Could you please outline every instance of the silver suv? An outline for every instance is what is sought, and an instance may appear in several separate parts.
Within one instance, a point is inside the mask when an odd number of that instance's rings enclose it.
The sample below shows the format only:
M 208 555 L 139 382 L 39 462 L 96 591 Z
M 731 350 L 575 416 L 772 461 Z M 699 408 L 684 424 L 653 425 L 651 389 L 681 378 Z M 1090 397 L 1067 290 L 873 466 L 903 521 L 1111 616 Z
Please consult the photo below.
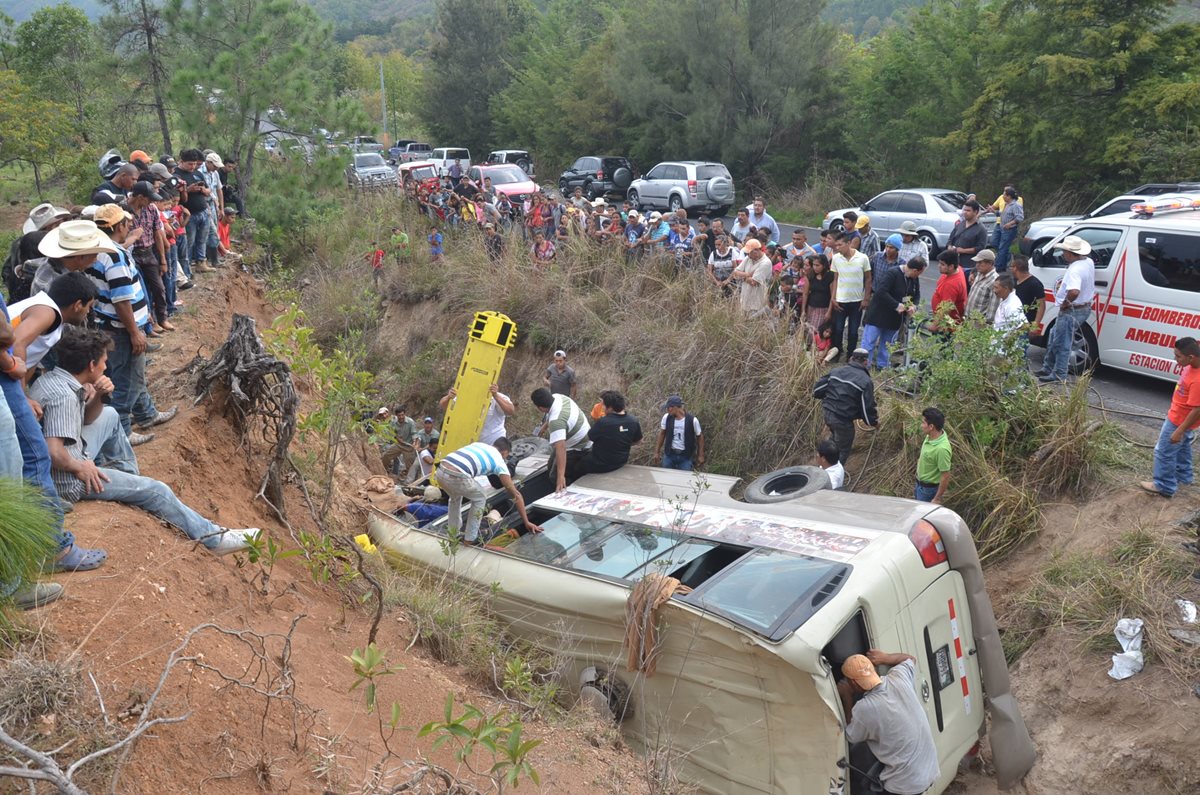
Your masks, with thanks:
M 670 161 L 657 164 L 643 178 L 632 181 L 626 198 L 637 208 L 707 210 L 718 216 L 724 216 L 735 202 L 735 192 L 732 178 L 728 170 L 723 164 L 703 161 Z

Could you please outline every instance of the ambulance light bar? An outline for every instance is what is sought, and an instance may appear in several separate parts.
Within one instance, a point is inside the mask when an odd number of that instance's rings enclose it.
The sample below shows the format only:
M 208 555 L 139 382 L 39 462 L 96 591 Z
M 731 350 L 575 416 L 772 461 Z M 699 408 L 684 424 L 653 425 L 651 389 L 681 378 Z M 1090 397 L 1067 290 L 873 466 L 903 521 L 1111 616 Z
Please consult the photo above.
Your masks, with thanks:
M 1200 210 L 1200 198 L 1184 197 L 1163 197 L 1156 200 L 1135 204 L 1131 207 L 1131 211 L 1135 214 L 1148 217 L 1167 212 L 1174 212 Z

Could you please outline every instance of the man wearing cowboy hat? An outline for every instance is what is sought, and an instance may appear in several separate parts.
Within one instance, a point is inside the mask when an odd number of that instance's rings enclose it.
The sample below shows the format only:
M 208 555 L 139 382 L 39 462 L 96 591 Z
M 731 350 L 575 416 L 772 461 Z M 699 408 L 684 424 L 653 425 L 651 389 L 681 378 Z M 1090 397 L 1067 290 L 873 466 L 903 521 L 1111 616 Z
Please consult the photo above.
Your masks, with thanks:
M 880 778 L 884 795 L 919 795 L 929 789 L 940 776 L 937 754 L 928 720 L 915 689 L 916 669 L 915 658 L 910 655 L 869 649 L 865 655 L 852 655 L 841 665 L 844 678 L 838 684 L 846 725 L 845 733 L 849 744 L 865 742 L 883 768 Z M 877 674 L 876 665 L 890 666 L 890 670 L 883 679 Z M 855 704 L 854 697 L 862 695 Z
M 1041 382 L 1065 381 L 1071 357 L 1073 342 L 1077 329 L 1089 318 L 1095 293 L 1095 266 L 1093 260 L 1088 256 L 1091 252 L 1090 244 L 1079 236 L 1069 235 L 1052 247 L 1056 250 L 1061 250 L 1063 259 L 1067 264 L 1067 269 L 1056 285 L 1054 297 L 1060 311 L 1050 333 L 1042 369 L 1035 374 Z
M 899 250 L 899 256 L 902 261 L 907 261 L 919 256 L 929 263 L 930 255 L 928 244 L 918 236 L 919 231 L 915 223 L 911 221 L 903 221 L 898 232 L 903 240 Z

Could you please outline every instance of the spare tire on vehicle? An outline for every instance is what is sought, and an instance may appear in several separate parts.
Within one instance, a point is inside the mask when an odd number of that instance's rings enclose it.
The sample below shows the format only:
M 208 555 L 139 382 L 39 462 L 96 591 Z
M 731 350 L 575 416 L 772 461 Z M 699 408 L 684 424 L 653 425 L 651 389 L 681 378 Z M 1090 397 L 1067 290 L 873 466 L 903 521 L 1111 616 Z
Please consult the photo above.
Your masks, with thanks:
M 616 169 L 613 175 L 613 182 L 620 190 L 626 190 L 630 185 L 633 179 L 631 170 L 625 167 L 621 167 Z
M 761 504 L 782 502 L 806 496 L 820 490 L 831 488 L 831 482 L 827 473 L 822 468 L 815 466 L 803 465 L 784 468 L 767 473 L 757 478 L 746 487 L 744 498 L 745 502 Z
M 706 192 L 709 202 L 719 205 L 727 205 L 732 204 L 734 197 L 734 187 L 731 179 L 724 177 L 717 177 L 709 180 L 706 186 Z
M 541 437 L 535 436 L 528 436 L 526 437 L 521 437 L 511 441 L 512 448 L 510 457 L 515 461 L 537 454 L 548 455 L 551 451 L 551 445 L 549 441 Z

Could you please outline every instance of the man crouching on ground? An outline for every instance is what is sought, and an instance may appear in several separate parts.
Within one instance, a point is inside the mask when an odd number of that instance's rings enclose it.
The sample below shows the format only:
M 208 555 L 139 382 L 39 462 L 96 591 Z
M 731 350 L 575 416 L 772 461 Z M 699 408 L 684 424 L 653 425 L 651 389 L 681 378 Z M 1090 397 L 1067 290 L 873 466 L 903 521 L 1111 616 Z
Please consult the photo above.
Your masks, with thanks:
M 52 476 L 60 497 L 67 501 L 102 500 L 124 503 L 144 510 L 180 529 L 183 533 L 218 555 L 239 551 L 247 547 L 247 539 L 260 532 L 257 528 L 225 529 L 204 518 L 182 503 L 168 486 L 138 473 L 137 461 L 115 410 L 101 401 L 113 391 L 113 384 L 104 374 L 111 341 L 105 333 L 67 325 L 54 349 L 58 366 L 40 377 L 30 389 L 30 396 L 41 403 L 43 410 L 43 430 L 50 453 Z

